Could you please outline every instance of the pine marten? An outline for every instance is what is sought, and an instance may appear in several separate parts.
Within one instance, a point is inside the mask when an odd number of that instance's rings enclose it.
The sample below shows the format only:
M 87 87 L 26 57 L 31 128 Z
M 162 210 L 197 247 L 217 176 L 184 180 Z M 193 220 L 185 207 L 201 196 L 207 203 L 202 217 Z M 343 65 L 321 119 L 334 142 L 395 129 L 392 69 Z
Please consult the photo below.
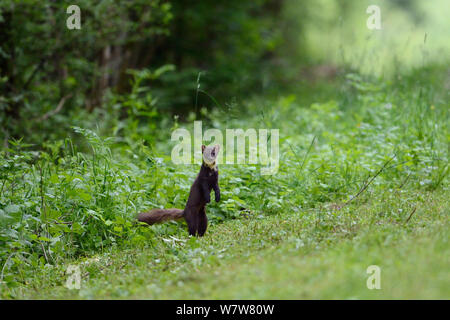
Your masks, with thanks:
M 220 191 L 218 181 L 218 170 L 216 161 L 219 150 L 219 145 L 209 146 L 202 145 L 202 165 L 198 175 L 190 189 L 190 193 L 184 210 L 178 209 L 153 209 L 147 212 L 140 213 L 137 219 L 150 225 L 170 220 L 179 220 L 184 218 L 187 222 L 189 234 L 194 236 L 197 235 L 201 237 L 205 234 L 207 227 L 208 220 L 206 214 L 206 204 L 210 202 L 210 191 L 214 190 L 216 203 L 220 201 Z

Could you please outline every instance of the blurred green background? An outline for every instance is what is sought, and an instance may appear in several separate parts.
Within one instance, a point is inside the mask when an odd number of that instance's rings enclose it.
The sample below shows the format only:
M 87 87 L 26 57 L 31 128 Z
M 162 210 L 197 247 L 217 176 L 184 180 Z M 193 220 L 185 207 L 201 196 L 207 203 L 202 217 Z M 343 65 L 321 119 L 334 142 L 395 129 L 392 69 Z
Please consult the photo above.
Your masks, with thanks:
M 350 71 L 381 77 L 394 77 L 406 69 L 447 61 L 450 43 L 448 39 L 450 8 L 446 0 L 418 1 L 282 0 L 228 1 L 97 1 L 85 0 L 75 1 L 81 10 L 81 30 L 66 29 L 67 8 L 74 1 L 24 1 L 2 0 L 0 6 L 0 118 L 2 140 L 7 147 L 8 140 L 21 138 L 38 145 L 49 139 L 59 139 L 66 136 L 70 126 L 97 127 L 105 134 L 121 136 L 138 136 L 150 142 L 154 139 L 158 124 L 168 125 L 174 114 L 184 119 L 201 118 L 200 109 L 218 107 L 208 94 L 221 103 L 238 103 L 252 95 L 278 95 L 282 92 L 294 92 L 320 80 L 332 80 Z M 368 30 L 366 7 L 374 4 L 381 8 L 382 30 Z M 197 92 L 198 85 L 206 94 Z

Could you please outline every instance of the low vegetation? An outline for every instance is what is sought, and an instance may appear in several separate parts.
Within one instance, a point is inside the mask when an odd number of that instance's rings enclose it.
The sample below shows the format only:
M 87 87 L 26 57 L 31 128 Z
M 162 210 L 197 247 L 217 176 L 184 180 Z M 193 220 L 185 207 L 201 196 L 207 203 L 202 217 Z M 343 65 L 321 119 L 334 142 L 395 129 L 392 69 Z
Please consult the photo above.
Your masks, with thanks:
M 114 116 L 104 114 L 97 128 L 72 127 L 71 137 L 44 143 L 40 151 L 19 140 L 12 140 L 0 159 L 0 294 L 2 298 L 400 298 L 449 298 L 448 193 L 448 93 L 445 88 L 450 80 L 441 66 L 419 69 L 392 80 L 363 76 L 357 73 L 344 72 L 332 83 L 293 86 L 289 95 L 271 96 L 254 95 L 239 103 L 225 103 L 219 107 L 199 112 L 206 128 L 280 128 L 280 165 L 277 175 L 262 176 L 257 165 L 220 165 L 221 203 L 210 203 L 207 210 L 211 224 L 204 239 L 189 237 L 183 224 L 171 223 L 149 227 L 139 226 L 134 219 L 138 212 L 153 207 L 183 207 L 199 166 L 174 166 L 169 159 L 171 150 L 170 133 L 174 128 L 184 126 L 177 118 L 160 121 L 148 128 L 133 125 L 135 119 L 131 115 L 119 128 Z M 382 270 L 382 290 L 367 290 L 366 267 L 377 264 Z M 81 289 L 70 290 L 65 287 L 68 265 L 79 265 L 82 271 Z M 138 138 L 151 132 L 160 133 L 149 143 Z M 147 97 L 137 96 L 124 97 L 136 106 Z

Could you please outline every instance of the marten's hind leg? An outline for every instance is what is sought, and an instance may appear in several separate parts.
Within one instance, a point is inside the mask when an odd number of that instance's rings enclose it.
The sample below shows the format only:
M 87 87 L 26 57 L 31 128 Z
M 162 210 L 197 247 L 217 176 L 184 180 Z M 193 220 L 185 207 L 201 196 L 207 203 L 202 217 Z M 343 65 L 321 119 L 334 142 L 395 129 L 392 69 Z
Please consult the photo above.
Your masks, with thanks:
M 189 235 L 195 236 L 197 232 L 198 228 L 198 214 L 191 208 L 186 208 L 184 212 L 184 217 L 188 226 L 188 229 Z
M 200 237 L 204 235 L 206 231 L 207 227 L 208 221 L 206 213 L 206 209 L 204 205 L 199 211 L 198 219 L 198 234 Z

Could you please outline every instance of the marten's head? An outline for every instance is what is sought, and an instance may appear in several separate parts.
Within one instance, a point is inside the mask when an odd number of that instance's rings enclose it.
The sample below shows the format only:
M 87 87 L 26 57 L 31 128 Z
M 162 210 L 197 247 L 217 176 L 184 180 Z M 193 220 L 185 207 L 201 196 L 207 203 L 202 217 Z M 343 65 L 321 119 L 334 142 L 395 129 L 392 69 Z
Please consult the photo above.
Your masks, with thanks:
M 207 166 L 212 169 L 217 170 L 216 162 L 220 147 L 217 143 L 216 145 L 212 146 L 208 146 L 202 145 L 203 161 L 203 163 Z

